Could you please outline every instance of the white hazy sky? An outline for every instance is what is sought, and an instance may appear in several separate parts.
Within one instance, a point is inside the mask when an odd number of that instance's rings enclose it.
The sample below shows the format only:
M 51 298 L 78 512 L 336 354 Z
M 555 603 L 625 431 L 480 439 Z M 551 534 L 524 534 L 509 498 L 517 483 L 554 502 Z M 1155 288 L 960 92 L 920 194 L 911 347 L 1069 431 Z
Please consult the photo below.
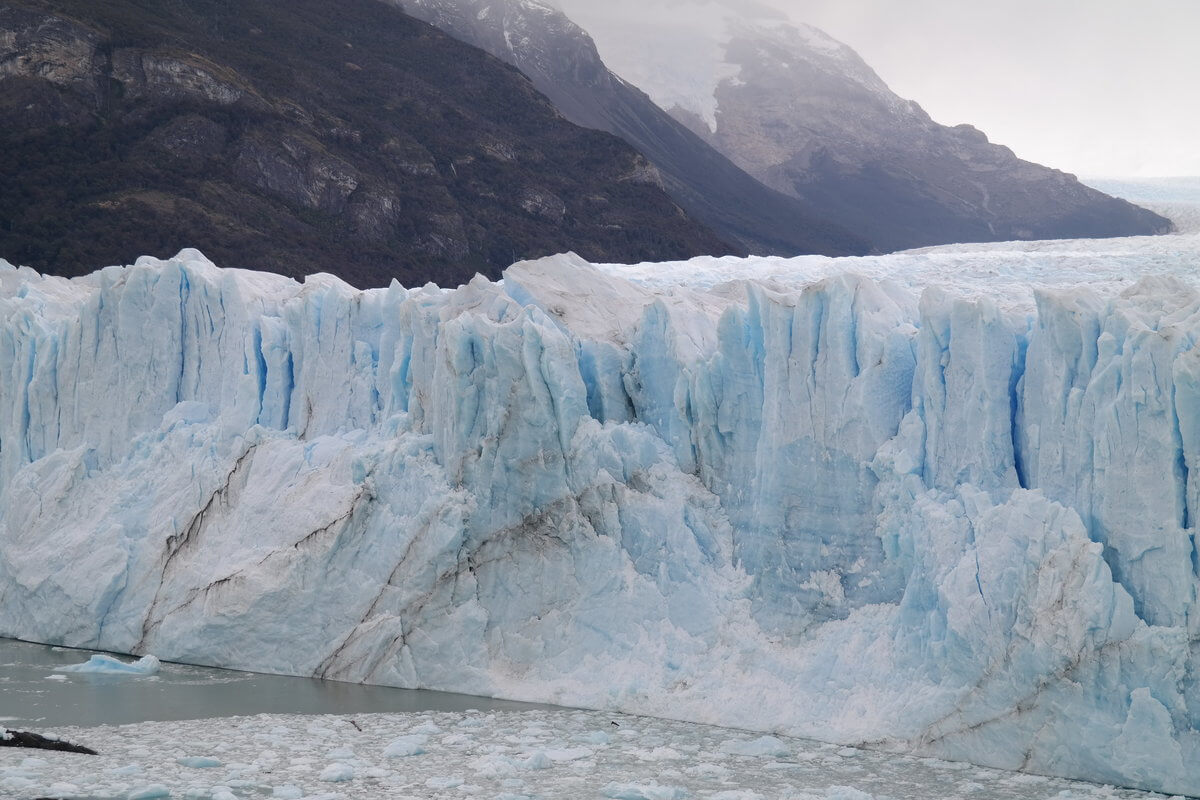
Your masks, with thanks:
M 918 101 L 939 123 L 969 122 L 1022 157 L 1084 176 L 1141 176 L 1200 175 L 1200 0 L 881 0 L 757 0 L 784 12 L 797 21 L 815 25 L 855 48 L 898 95 Z M 671 8 L 671 13 L 695 13 L 701 6 L 688 0 L 558 0 L 586 28 L 586 17 L 654 6 Z M 731 5 L 752 4 L 756 0 L 723 0 Z

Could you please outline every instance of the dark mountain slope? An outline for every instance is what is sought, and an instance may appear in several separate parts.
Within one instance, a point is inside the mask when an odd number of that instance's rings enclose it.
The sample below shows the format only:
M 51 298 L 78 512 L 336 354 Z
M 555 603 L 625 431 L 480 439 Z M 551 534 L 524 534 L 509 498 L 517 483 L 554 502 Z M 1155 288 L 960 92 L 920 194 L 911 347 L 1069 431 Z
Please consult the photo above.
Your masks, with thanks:
M 663 191 L 655 169 L 617 137 L 568 124 L 517 70 L 377 1 L 263 0 L 18 0 L 0 6 L 0 258 L 67 275 L 145 254 L 170 254 L 185 246 L 199 247 L 222 265 L 268 269 L 298 277 L 322 269 L 358 285 L 463 281 L 477 270 L 493 276 L 514 260 L 572 249 L 591 259 L 629 261 L 686 257 L 728 248 L 710 230 L 687 217 Z
M 814 206 L 764 186 L 652 102 L 645 93 L 608 71 L 589 35 L 560 12 L 537 0 L 385 0 L 469 43 L 473 44 L 520 68 L 569 120 L 579 125 L 611 132 L 632 144 L 659 169 L 669 192 L 689 214 L 713 228 L 718 234 L 738 246 L 733 252 L 786 255 L 805 253 L 848 254 L 869 250 L 863 238 L 832 222 Z
M 818 29 L 789 21 L 789 15 L 803 15 L 803 4 L 766 4 L 749 0 L 708 0 L 702 3 L 647 3 L 642 0 L 554 0 L 555 4 L 582 23 L 597 43 L 609 68 L 638 84 L 653 100 L 748 173 L 774 189 L 810 203 L 827 218 L 864 237 L 879 251 L 960 241 L 1121 236 L 1161 233 L 1170 226 L 1164 218 L 1081 185 L 1074 176 L 1022 160 L 969 125 L 950 127 L 935 123 L 917 104 L 897 96 L 856 52 Z M 968 80 L 973 65 L 964 59 L 962 80 Z M 481 0 L 405 0 L 409 2 L 477 2 Z
M 1171 226 L 1164 218 L 1083 185 L 1074 176 L 1018 158 L 1009 148 L 991 143 L 983 133 L 968 125 L 949 127 L 936 123 L 915 103 L 897 97 L 853 50 L 815 29 L 782 25 L 734 26 L 724 57 L 739 68 L 737 81 L 724 81 L 717 89 L 717 129 L 708 139 L 715 147 L 769 186 L 812 202 L 833 219 L 867 237 L 878 249 L 886 251 L 952 242 L 1143 235 L 1166 232 Z

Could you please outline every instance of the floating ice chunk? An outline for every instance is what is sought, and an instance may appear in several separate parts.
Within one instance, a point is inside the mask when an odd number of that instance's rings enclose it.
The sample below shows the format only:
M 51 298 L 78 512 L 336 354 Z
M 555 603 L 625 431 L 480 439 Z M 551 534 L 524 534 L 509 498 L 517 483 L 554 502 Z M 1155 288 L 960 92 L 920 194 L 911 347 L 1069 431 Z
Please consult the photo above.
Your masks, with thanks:
M 524 769 L 533 770 L 549 769 L 553 766 L 553 762 L 549 756 L 543 751 L 537 751 L 524 760 L 521 765 Z
M 94 654 L 86 663 L 60 667 L 57 671 L 62 672 L 92 674 L 146 676 L 154 675 L 158 672 L 161 666 L 159 659 L 152 655 L 147 655 L 133 662 L 124 662 L 112 656 L 101 654 Z
M 170 796 L 170 791 L 165 785 L 159 784 L 153 784 L 131 792 L 128 796 L 128 800 L 153 800 L 156 798 L 164 798 Z
M 557 762 L 563 762 L 579 760 L 593 756 L 595 751 L 590 748 L 582 747 L 576 748 L 547 749 L 544 754 L 552 761 Z
M 327 782 L 345 782 L 353 780 L 355 776 L 354 768 L 348 764 L 340 762 L 336 762 L 328 766 L 320 773 L 319 780 Z
M 660 746 L 649 750 L 639 750 L 635 752 L 636 757 L 645 761 L 664 761 L 679 760 L 684 758 L 683 754 L 673 748 L 664 746 Z
M 602 795 L 613 800 L 683 800 L 688 797 L 688 792 L 682 787 L 654 783 L 642 784 L 626 784 L 610 783 L 601 790 Z
M 723 743 L 720 747 L 721 752 L 732 755 L 752 757 L 761 757 L 765 756 L 782 757 L 791 755 L 792 749 L 778 738 L 771 736 L 765 736 L 750 740 L 729 740 Z M 852 754 L 857 754 L 857 751 L 852 751 Z
M 213 768 L 222 766 L 222 762 L 218 759 L 210 757 L 183 757 L 176 759 L 176 762 L 182 766 L 193 768 Z
M 272 797 L 282 800 L 300 800 L 303 796 L 303 790 L 293 784 L 285 784 L 272 787 Z
M 405 757 L 418 755 L 426 753 L 425 746 L 428 742 L 428 736 L 423 734 L 409 734 L 393 740 L 384 750 L 384 756 L 390 758 Z
M 53 674 L 45 677 L 45 680 L 56 681 L 66 681 L 68 680 L 67 676 L 59 674 Z
M 8 790 L 14 792 L 27 792 L 35 789 L 38 784 L 34 780 L 21 776 L 11 775 L 0 780 L 0 790 Z
M 830 786 L 826 791 L 826 800 L 875 800 L 875 796 L 852 787 L 844 786 Z
M 425 786 L 432 789 L 438 790 L 456 788 L 464 785 L 465 781 L 461 776 L 436 776 L 430 778 L 425 781 Z
M 497 754 L 488 754 L 472 761 L 470 767 L 477 776 L 486 777 L 514 776 L 518 770 L 517 764 L 510 758 Z

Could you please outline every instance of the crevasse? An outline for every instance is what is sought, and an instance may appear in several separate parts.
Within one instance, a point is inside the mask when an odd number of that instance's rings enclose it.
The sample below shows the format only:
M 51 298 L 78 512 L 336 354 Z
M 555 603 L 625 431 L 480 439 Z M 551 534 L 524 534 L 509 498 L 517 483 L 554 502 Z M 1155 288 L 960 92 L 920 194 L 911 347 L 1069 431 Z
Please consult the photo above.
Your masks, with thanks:
M 634 711 L 1200 795 L 1200 693 L 1195 680 L 1197 558 L 1193 539 L 1200 451 L 1200 297 L 1192 281 L 1152 276 L 1124 289 L 1042 288 L 1028 306 L 824 266 L 809 278 L 692 285 L 637 281 L 567 256 L 514 265 L 500 284 L 478 279 L 461 288 L 357 291 L 326 275 L 305 281 L 216 268 L 192 250 L 166 262 L 147 259 L 70 282 L 0 265 L 0 635 L 198 663 Z

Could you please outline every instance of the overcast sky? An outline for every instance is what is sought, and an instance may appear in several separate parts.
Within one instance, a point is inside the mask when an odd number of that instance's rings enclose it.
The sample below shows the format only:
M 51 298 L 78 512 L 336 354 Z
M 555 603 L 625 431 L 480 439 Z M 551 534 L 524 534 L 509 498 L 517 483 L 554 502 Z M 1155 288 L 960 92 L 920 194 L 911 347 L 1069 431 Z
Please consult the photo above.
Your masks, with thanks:
M 1009 145 L 1022 157 L 1085 176 L 1137 176 L 1200 175 L 1200 0 L 892 0 L 725 0 L 731 4 L 761 2 L 784 11 L 795 20 L 813 24 L 855 48 L 900 96 L 918 101 L 937 121 L 949 124 L 968 122 L 985 131 L 993 141 Z M 624 4 L 607 0 L 566 0 L 561 4 L 576 18 Z M 668 6 L 688 14 L 689 0 L 639 0 L 631 7 Z

